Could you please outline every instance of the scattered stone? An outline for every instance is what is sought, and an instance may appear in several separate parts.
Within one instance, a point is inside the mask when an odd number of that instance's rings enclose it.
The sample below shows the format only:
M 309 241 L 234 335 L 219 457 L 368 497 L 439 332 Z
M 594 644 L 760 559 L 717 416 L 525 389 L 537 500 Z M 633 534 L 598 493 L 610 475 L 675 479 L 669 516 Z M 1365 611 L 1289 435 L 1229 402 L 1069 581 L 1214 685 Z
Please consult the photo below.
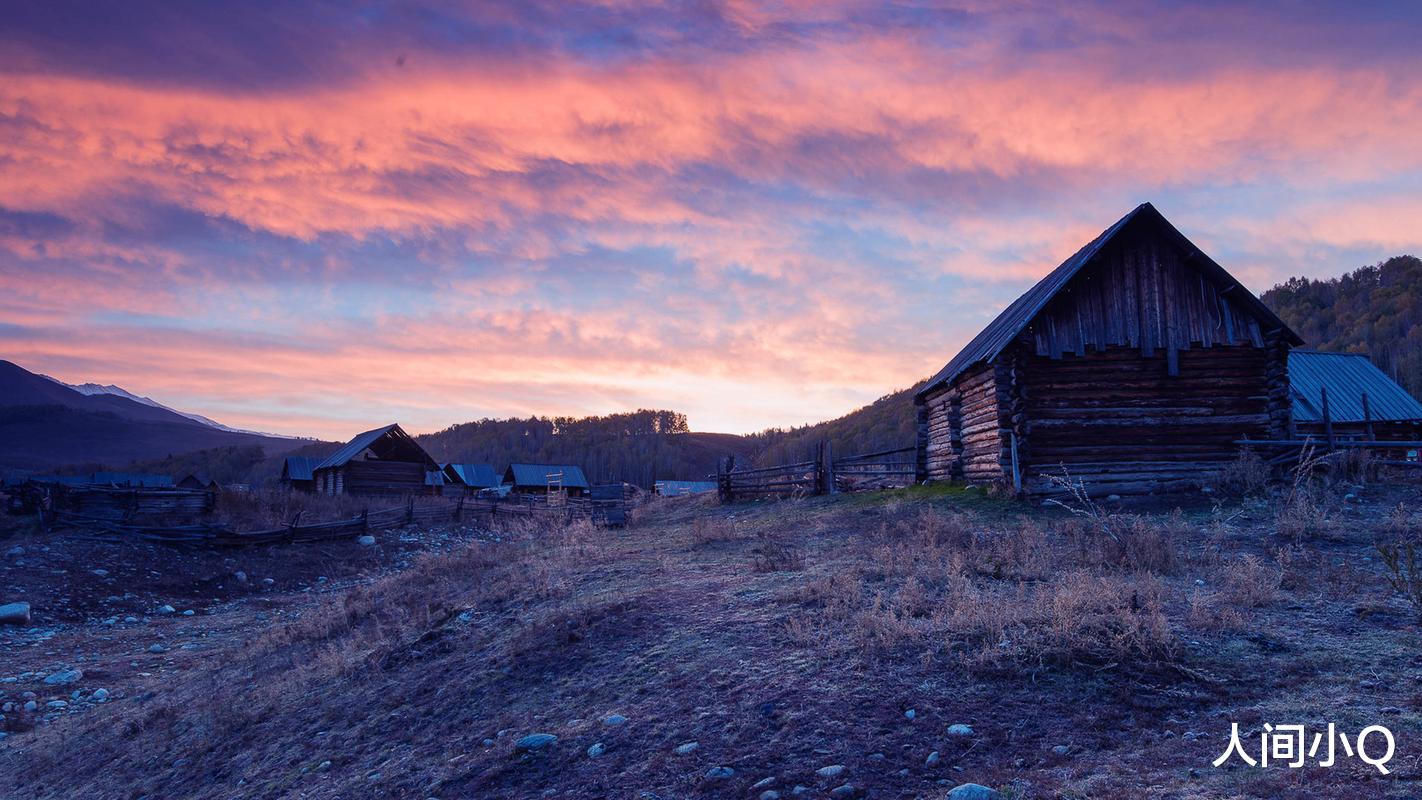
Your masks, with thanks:
M 759 800 L 780 800 L 781 794 L 775 790 L 765 790 L 759 796 Z
M 25 550 L 21 545 L 15 545 L 6 551 L 6 556 L 13 558 L 24 556 Z
M 47 708 L 54 710 L 61 710 L 68 707 L 68 702 L 63 700 L 53 700 L 46 704 Z
M 161 644 L 155 643 L 148 648 L 148 652 L 156 654 L 160 654 L 166 652 L 167 648 Z
M 28 625 L 31 620 L 31 608 L 28 602 L 18 602 L 0 605 L 0 624 L 21 625 Z
M 269 577 L 263 579 L 262 584 L 269 587 L 275 585 L 275 580 Z
M 935 750 L 928 755 L 925 761 L 925 766 L 930 768 L 936 766 L 942 758 L 939 752 Z
M 376 540 L 374 536 L 369 534 L 364 534 L 357 538 L 357 543 L 362 546 L 373 546 L 376 544 Z
M 621 725 L 627 722 L 627 718 L 621 715 L 614 714 L 605 717 L 603 721 L 605 725 L 612 726 L 616 726 Z
M 104 577 L 108 576 L 109 572 L 105 569 L 97 568 L 91 571 L 93 575 L 100 577 Z
M 33 713 L 37 710 L 38 706 L 36 700 L 30 700 L 25 703 L 23 707 L 26 712 Z
M 316 771 L 321 772 L 328 771 L 331 767 L 331 761 L 327 760 L 323 760 L 316 768 Z
M 854 796 L 858 792 L 852 784 L 844 784 L 830 791 L 831 797 L 838 798 L 849 798 Z
M 964 737 L 973 735 L 973 729 L 970 725 L 959 723 L 948 726 L 947 733 L 949 736 Z
M 66 685 L 79 682 L 83 676 L 82 670 L 76 669 L 65 669 L 51 674 L 44 678 L 43 683 L 49 685 Z
M 124 617 L 124 622 L 130 624 L 139 622 L 138 618 L 132 615 Z
M 247 583 L 248 578 L 245 572 L 239 570 L 234 573 L 234 578 L 240 583 Z
M 1380 708 L 1380 714 L 1391 716 L 1401 715 L 1404 711 L 1400 707 L 1390 706 Z
M 94 691 L 92 698 L 95 702 L 101 703 L 106 702 L 110 695 L 109 691 L 104 688 L 99 688 Z
M 904 712 L 904 716 L 909 720 L 915 719 L 916 715 L 915 709 L 909 709 Z
M 677 746 L 674 750 L 675 754 L 680 755 L 689 755 L 699 748 L 699 742 L 693 741 L 689 741 Z
M 1113 503 L 1121 501 L 1121 496 L 1118 494 L 1110 494 L 1106 497 L 1106 501 Z
M 802 785 L 797 785 L 792 788 L 791 794 L 797 796 L 805 794 L 811 791 L 806 787 Z
M 845 771 L 846 767 L 841 764 L 835 764 L 822 767 L 816 770 L 816 774 L 821 777 L 829 779 L 837 777 Z
M 953 788 L 948 794 L 946 800 L 1004 800 L 1004 796 L 996 790 L 978 784 L 968 783 Z
M 709 769 L 705 774 L 705 778 L 709 780 L 721 780 L 733 777 L 734 773 L 734 769 L 726 766 L 717 766 Z
M 750 788 L 752 790 L 763 789 L 773 785 L 776 780 L 776 776 L 771 776 L 762 779 L 753 784 Z
M 588 748 L 586 752 L 589 758 L 596 758 L 602 755 L 606 750 L 605 744 L 598 742 Z
M 533 752 L 541 750 L 556 742 L 557 737 L 551 734 L 543 733 L 535 733 L 526 735 L 515 742 L 515 748 L 517 752 Z
M 182 611 L 182 616 L 195 616 L 195 611 L 191 609 Z
M 1059 756 L 1067 756 L 1071 748 L 1065 745 L 1057 745 L 1051 748 L 1053 753 Z
M 163 615 L 171 614 L 175 613 L 176 609 L 172 605 L 166 604 L 156 609 L 155 613 Z

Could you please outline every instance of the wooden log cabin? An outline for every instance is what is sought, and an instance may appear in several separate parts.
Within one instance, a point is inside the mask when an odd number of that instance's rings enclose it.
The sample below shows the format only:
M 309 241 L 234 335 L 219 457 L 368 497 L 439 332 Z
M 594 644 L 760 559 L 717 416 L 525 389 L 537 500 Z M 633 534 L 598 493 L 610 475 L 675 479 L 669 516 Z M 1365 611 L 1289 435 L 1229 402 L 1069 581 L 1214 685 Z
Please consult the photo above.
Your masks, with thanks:
M 1239 437 L 1283 437 L 1291 425 L 1287 353 L 1302 341 L 1252 293 L 1186 238 L 1148 202 L 1131 211 L 1012 303 L 917 393 L 919 473 L 930 480 L 1005 484 L 1021 492 L 1047 494 L 1061 491 L 1046 475 L 1068 473 L 1096 496 L 1190 490 L 1207 484 L 1222 466 L 1237 457 Z
M 350 494 L 371 495 L 408 495 L 438 493 L 443 484 L 443 474 L 440 467 L 424 449 L 396 423 L 359 434 L 346 445 L 313 468 L 312 473 L 317 492 L 330 495 Z

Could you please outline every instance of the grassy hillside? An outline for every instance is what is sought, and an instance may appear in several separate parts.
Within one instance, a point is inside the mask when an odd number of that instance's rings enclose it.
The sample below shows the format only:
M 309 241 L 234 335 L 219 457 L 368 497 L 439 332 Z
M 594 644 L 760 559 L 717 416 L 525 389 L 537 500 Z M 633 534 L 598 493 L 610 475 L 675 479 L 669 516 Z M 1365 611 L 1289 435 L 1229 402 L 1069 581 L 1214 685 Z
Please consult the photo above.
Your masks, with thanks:
M 1357 502 L 1342 503 L 1342 486 L 1308 504 L 1310 528 L 1283 535 L 1285 518 L 1263 501 L 1219 514 L 1073 517 L 943 487 L 719 507 L 711 497 L 660 501 L 615 535 L 582 526 L 409 529 L 378 533 L 374 548 L 350 542 L 218 552 L 96 543 L 78 536 L 25 540 L 25 556 L 0 560 L 0 581 L 36 604 L 36 628 L 11 630 L 0 666 L 6 700 L 33 690 L 40 710 L 6 712 L 0 797 L 367 798 L 756 798 L 771 790 L 783 797 L 943 798 L 953 785 L 970 781 L 1009 791 L 1012 798 L 1117 797 L 1413 797 L 1419 741 L 1416 686 L 1406 668 L 1419 648 L 1416 611 L 1389 590 L 1373 542 L 1419 526 L 1417 490 L 1369 486 Z M 1282 720 L 1335 722 L 1352 737 L 1366 724 L 1387 724 L 1398 737 L 1391 777 L 1341 754 L 1333 769 L 1211 769 L 1235 722 L 1244 731 Z M 78 667 L 75 683 L 47 685 L 42 676 Z M 536 750 L 517 744 L 531 733 L 557 737 Z M 155 613 L 165 603 L 195 615 Z M 103 575 L 73 564 L 104 564 Z

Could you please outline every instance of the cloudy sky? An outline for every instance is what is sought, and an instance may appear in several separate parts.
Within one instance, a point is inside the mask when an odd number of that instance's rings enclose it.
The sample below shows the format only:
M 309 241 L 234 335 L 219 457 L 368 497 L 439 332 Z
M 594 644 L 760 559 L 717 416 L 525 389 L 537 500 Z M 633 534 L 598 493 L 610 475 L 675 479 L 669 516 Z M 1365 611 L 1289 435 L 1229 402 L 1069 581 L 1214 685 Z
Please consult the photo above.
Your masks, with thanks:
M 1146 199 L 1257 292 L 1290 275 L 1327 276 L 1422 247 L 1422 15 L 1415 4 L 1284 2 L 1257 11 L 1226 3 L 963 2 L 951 4 L 815 2 L 224 3 L 67 3 L 11 2 L 0 20 L 0 356 L 68 381 L 108 381 L 236 426 L 337 438 L 391 420 L 421 432 L 484 416 L 598 413 L 649 406 L 686 411 L 694 429 L 739 432 L 834 417 L 932 373 L 1006 303 L 1102 229 Z

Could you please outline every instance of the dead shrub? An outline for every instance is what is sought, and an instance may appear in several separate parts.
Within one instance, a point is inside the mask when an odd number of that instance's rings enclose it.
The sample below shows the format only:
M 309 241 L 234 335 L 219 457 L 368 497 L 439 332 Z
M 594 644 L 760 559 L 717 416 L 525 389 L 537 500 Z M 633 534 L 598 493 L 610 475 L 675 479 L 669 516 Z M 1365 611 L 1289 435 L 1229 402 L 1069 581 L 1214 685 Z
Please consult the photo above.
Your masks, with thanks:
M 1236 497 L 1246 497 L 1261 494 L 1268 486 L 1270 479 L 1270 468 L 1258 453 L 1251 448 L 1244 447 L 1239 450 L 1237 457 L 1222 470 L 1217 485 L 1225 494 Z
M 698 515 L 691 523 L 691 538 L 694 546 L 703 546 L 739 540 L 741 535 L 734 520 L 723 517 L 716 517 L 705 515 Z
M 1375 547 L 1385 570 L 1383 574 L 1384 579 L 1391 590 L 1408 601 L 1422 620 L 1422 563 L 1419 563 L 1417 544 L 1413 540 L 1404 542 L 1378 543 Z
M 1250 610 L 1276 602 L 1283 577 L 1282 570 L 1254 554 L 1246 554 L 1223 565 L 1218 578 L 1221 596 L 1224 601 L 1237 608 Z
M 1044 475 L 1050 482 L 1066 493 L 1066 498 L 1049 498 L 1046 502 L 1065 509 L 1078 519 L 1078 525 L 1069 527 L 1067 531 L 1077 539 L 1078 552 L 1083 562 L 1112 566 L 1129 570 L 1166 574 L 1174 571 L 1178 563 L 1177 540 L 1189 529 L 1178 510 L 1166 520 L 1152 520 L 1139 515 L 1118 513 L 1102 507 L 1091 499 L 1082 481 L 1072 479 L 1064 466 L 1061 475 Z
M 776 536 L 767 531 L 762 531 L 757 534 L 756 543 L 753 549 L 753 567 L 756 572 L 802 571 L 805 564 L 805 557 L 802 549 L 789 542 L 782 536 Z

